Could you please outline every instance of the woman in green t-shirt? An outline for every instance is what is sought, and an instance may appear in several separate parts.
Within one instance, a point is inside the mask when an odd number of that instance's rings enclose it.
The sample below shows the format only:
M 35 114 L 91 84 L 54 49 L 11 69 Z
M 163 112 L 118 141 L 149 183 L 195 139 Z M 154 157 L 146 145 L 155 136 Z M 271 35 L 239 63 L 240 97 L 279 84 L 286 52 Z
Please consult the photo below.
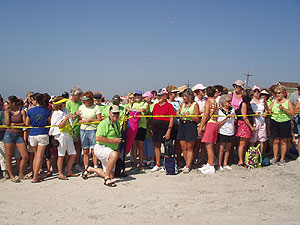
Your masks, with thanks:
M 295 112 L 292 102 L 287 99 L 284 95 L 286 91 L 285 87 L 279 85 L 275 90 L 277 98 L 269 107 L 272 113 L 271 120 L 270 124 L 271 136 L 274 140 L 273 145 L 273 151 L 274 157 L 272 161 L 271 159 L 271 164 L 276 164 L 279 150 L 279 145 L 280 143 L 281 155 L 280 160 L 278 164 L 281 165 L 285 165 L 285 161 L 284 159 L 286 154 L 287 148 L 287 144 L 288 138 L 291 138 L 291 116 L 294 116 Z

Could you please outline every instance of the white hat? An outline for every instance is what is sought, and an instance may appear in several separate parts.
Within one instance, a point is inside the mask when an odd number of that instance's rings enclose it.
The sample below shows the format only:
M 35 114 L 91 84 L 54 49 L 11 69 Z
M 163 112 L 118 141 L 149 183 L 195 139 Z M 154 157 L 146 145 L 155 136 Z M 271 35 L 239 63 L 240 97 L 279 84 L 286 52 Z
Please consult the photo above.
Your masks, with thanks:
M 237 85 L 235 86 L 239 86 L 243 88 L 244 88 L 244 82 L 240 80 L 236 80 L 235 83 L 231 84 L 234 86 Z
M 196 84 L 196 85 L 192 87 L 192 91 L 199 90 L 205 90 L 206 88 L 203 84 L 199 83 L 201 84 Z

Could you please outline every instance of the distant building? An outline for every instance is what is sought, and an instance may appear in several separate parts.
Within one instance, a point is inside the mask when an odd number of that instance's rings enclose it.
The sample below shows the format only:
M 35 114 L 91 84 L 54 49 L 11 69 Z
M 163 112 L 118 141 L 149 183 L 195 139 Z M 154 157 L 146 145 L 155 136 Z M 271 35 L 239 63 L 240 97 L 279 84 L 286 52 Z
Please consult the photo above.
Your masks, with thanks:
M 285 86 L 287 89 L 293 91 L 291 90 L 295 90 L 300 86 L 299 83 L 293 82 L 279 82 L 279 80 L 276 84 L 278 85 Z

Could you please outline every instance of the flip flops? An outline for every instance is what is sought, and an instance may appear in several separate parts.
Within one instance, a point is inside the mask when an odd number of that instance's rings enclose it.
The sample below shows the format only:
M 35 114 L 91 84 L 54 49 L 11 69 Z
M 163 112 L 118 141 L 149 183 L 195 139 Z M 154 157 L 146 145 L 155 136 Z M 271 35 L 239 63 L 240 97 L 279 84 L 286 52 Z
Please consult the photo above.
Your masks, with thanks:
M 18 183 L 21 182 L 18 176 L 16 176 L 10 179 L 10 181 L 14 183 Z
M 58 177 L 58 179 L 63 180 L 70 180 L 65 176 L 61 177 Z
M 76 174 L 72 174 L 74 173 L 67 175 L 65 176 L 68 177 L 78 177 L 80 175 Z

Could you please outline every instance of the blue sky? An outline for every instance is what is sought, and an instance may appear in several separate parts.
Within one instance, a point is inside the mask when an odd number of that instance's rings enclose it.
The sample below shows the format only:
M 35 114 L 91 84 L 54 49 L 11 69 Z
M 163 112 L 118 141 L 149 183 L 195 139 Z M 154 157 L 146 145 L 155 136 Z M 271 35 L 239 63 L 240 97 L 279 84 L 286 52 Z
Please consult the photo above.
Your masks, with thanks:
M 161 88 L 169 84 L 180 86 L 189 82 L 191 84 L 202 83 L 206 85 L 221 84 L 229 87 L 237 79 L 245 80 L 248 67 L 254 76 L 250 78 L 250 85 L 258 84 L 265 87 L 279 81 L 299 82 L 300 42 L 300 1 L 296 0 L 279 1 L 255 0 L 249 1 L 217 0 L 213 1 L 191 0 L 182 1 L 170 0 L 151 0 L 114 1 L 88 0 L 84 1 L 70 0 L 17 1 L 0 0 L 0 58 L 1 94 L 5 97 L 10 95 L 25 96 L 26 91 L 47 92 L 51 95 L 58 95 L 76 85 L 84 90 L 101 91 L 108 99 L 115 94 L 124 94 L 131 90 L 139 89 L 144 91 Z

